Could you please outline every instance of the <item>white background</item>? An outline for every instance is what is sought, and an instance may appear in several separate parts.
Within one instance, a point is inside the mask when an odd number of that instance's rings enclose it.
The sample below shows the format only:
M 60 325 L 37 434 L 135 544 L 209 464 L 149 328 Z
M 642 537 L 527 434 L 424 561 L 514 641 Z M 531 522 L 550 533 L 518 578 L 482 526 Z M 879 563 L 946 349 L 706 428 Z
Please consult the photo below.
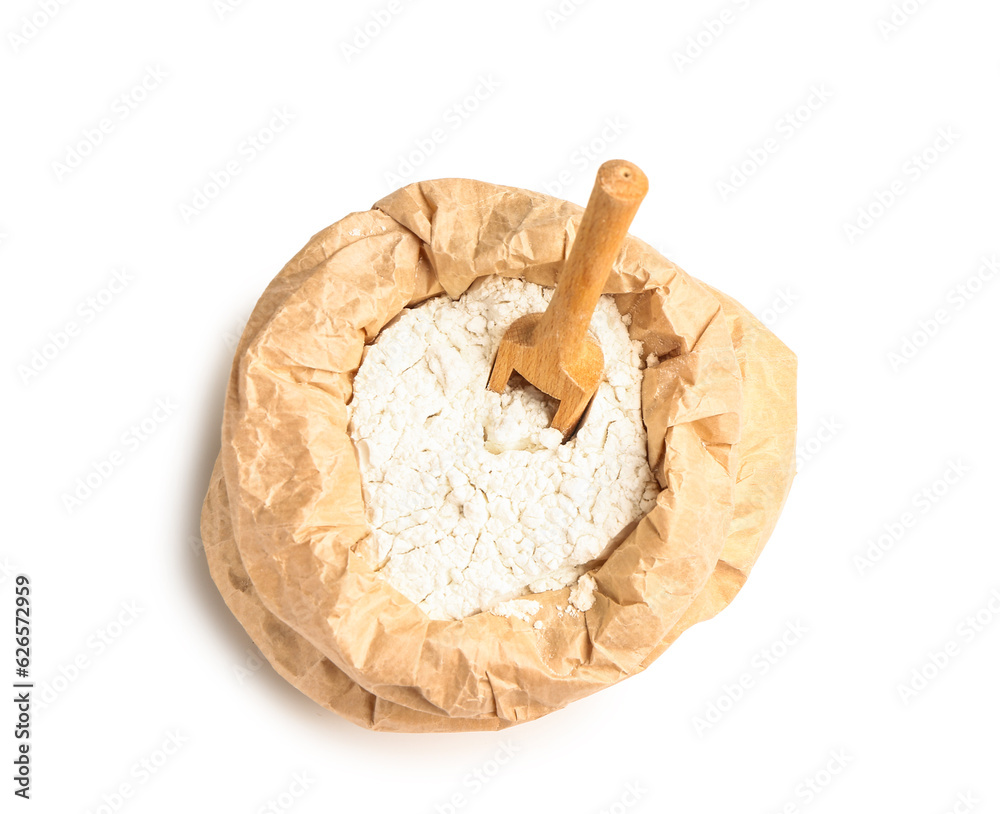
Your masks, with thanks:
M 463 811 L 905 812 L 999 811 L 1000 552 L 996 530 L 997 280 L 982 261 L 998 255 L 999 5 L 988 0 L 909 2 L 890 32 L 891 2 L 698 1 L 679 4 L 597 1 L 557 4 L 404 0 L 366 46 L 344 51 L 383 4 L 178 1 L 174 3 L 10 1 L 0 14 L 2 347 L 5 388 L 3 616 L 12 618 L 14 574 L 29 573 L 34 590 L 32 678 L 37 682 L 32 740 L 33 800 L 16 805 L 46 812 L 259 810 L 433 812 L 463 792 Z M 783 516 L 744 591 L 718 618 L 692 629 L 645 673 L 539 721 L 499 734 L 399 735 L 364 732 L 314 704 L 261 663 L 211 583 L 197 539 L 200 503 L 218 447 L 222 398 L 235 341 L 260 291 L 313 233 L 412 180 L 459 175 L 555 193 L 584 204 L 600 160 L 627 157 L 647 171 L 652 187 L 632 230 L 697 277 L 732 294 L 763 318 L 800 357 L 800 470 Z M 77 480 L 116 453 L 117 467 L 79 506 L 66 506 Z M 194 216 L 182 209 L 233 159 L 240 173 Z M 733 195 L 718 186 L 771 137 L 773 151 Z M 904 192 L 852 240 L 847 228 L 898 180 Z M 260 151 L 245 141 L 271 123 L 275 108 L 294 118 Z M 132 110 L 121 102 L 151 70 L 165 74 Z M 778 121 L 808 101 L 814 86 L 829 98 L 790 127 Z M 515 756 L 477 791 L 473 772 L 489 770 L 503 743 Z M 0 748 L 10 778 L 14 711 L 8 703 Z M 13 682 L 13 632 L 8 624 L 0 677 Z M 912 524 L 885 538 L 876 563 L 868 547 L 909 512 Z M 140 442 L 129 429 L 154 415 L 164 419 Z M 474 105 L 463 102 L 484 79 L 499 86 Z M 89 150 L 86 135 L 107 117 L 111 129 Z M 806 627 L 790 648 L 779 643 L 789 623 Z M 162 763 L 161 744 L 177 733 L 183 744 Z M 760 653 L 787 651 L 763 674 Z M 429 151 L 421 141 L 439 126 L 445 137 Z M 914 669 L 933 676 L 911 697 Z M 161 764 L 151 776 L 136 768 L 144 758 Z M 130 279 L 106 289 L 121 268 Z M 929 148 L 925 170 L 912 161 Z

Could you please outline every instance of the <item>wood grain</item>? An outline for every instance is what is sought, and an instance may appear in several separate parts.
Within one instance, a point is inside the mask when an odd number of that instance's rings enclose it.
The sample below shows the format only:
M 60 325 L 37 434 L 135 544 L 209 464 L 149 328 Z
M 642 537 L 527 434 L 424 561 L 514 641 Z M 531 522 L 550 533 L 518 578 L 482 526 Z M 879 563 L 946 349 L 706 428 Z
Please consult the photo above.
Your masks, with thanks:
M 638 167 L 628 161 L 614 160 L 602 164 L 568 258 L 558 278 L 555 292 L 544 314 L 530 314 L 514 322 L 501 341 L 488 385 L 489 390 L 502 393 L 515 370 L 538 389 L 559 401 L 559 406 L 551 425 L 562 432 L 564 439 L 572 433 L 597 388 L 603 374 L 604 360 L 600 345 L 588 334 L 589 323 L 637 210 L 648 190 L 648 179 Z

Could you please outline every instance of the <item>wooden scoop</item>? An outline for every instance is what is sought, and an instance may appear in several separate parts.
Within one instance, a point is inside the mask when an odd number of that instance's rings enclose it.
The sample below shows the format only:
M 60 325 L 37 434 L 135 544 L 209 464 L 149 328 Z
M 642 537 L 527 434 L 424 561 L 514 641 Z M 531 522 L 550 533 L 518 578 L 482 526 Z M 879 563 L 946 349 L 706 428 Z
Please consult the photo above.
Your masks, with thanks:
M 639 168 L 627 161 L 613 160 L 601 166 L 569 256 L 559 275 L 554 294 L 544 314 L 529 314 L 515 321 L 502 338 L 487 387 L 500 394 L 515 370 L 538 389 L 558 400 L 560 404 L 550 426 L 562 431 L 564 440 L 572 433 L 594 394 L 603 375 L 604 361 L 601 348 L 588 332 L 590 320 L 638 207 L 648 191 L 648 179 Z

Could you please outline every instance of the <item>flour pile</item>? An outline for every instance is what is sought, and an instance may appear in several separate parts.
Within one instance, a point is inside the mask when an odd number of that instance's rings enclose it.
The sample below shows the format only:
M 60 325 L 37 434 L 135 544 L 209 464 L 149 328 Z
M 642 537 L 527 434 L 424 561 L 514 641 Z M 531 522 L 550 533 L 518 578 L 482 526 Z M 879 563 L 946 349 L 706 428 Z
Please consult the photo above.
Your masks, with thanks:
M 627 526 L 651 509 L 659 489 L 648 467 L 645 430 L 641 417 L 641 345 L 629 339 L 625 321 L 608 295 L 600 300 L 590 326 L 605 356 L 605 377 L 575 438 L 562 445 L 560 432 L 549 427 L 556 403 L 515 375 L 503 395 L 486 390 L 492 362 L 504 332 L 519 316 L 545 310 L 552 290 L 519 280 L 489 277 L 479 281 L 456 302 L 442 295 L 403 312 L 369 347 L 354 383 L 350 432 L 359 453 L 364 493 L 372 535 L 366 542 L 383 578 L 435 619 L 456 619 L 495 607 L 512 598 L 574 584 L 585 570 L 582 565 L 609 552 Z

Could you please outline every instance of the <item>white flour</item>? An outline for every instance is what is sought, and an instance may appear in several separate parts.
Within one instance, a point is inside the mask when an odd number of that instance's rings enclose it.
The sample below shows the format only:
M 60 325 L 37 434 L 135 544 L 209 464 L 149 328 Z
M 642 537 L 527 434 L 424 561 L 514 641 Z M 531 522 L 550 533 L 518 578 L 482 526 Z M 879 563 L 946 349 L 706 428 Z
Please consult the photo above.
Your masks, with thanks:
M 562 445 L 560 432 L 548 427 L 556 404 L 515 375 L 503 395 L 485 389 L 501 335 L 518 316 L 545 310 L 552 290 L 518 280 L 489 277 L 479 282 L 457 301 L 438 296 L 401 314 L 369 347 L 355 380 L 350 432 L 358 450 L 372 536 L 366 542 L 383 578 L 435 619 L 461 618 L 529 593 L 572 585 L 585 570 L 582 565 L 605 554 L 619 538 L 624 528 L 652 508 L 658 488 L 647 463 L 645 430 L 641 418 L 640 344 L 629 339 L 625 322 L 608 295 L 601 298 L 590 326 L 605 356 L 605 377 L 575 438 Z
M 528 621 L 541 609 L 541 605 L 538 601 L 523 599 L 512 599 L 493 606 L 489 612 L 499 616 L 520 618 L 523 621 Z
M 579 610 L 586 611 L 591 609 L 595 602 L 596 579 L 590 574 L 583 574 L 571 591 L 569 599 L 570 605 Z

